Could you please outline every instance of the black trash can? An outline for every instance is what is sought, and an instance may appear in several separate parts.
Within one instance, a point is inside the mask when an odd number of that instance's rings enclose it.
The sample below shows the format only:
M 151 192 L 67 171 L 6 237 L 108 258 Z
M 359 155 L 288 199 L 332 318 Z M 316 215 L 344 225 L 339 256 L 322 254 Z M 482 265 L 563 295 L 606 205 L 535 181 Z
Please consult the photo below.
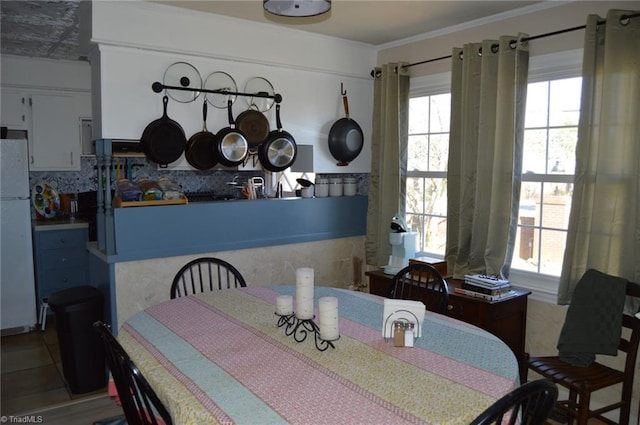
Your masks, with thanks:
M 49 296 L 49 305 L 54 312 L 64 377 L 72 393 L 79 394 L 95 391 L 106 386 L 107 376 L 105 366 L 104 351 L 92 324 L 99 320 L 103 320 L 103 311 L 104 299 L 102 293 L 96 288 L 89 286 L 81 286 L 57 292 Z

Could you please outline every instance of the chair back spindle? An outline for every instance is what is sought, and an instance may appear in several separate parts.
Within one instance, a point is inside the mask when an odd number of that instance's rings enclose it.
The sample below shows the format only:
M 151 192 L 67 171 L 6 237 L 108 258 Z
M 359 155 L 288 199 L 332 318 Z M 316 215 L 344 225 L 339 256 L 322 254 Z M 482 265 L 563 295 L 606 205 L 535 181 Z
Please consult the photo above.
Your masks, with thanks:
M 246 281 L 238 270 L 232 265 L 224 260 L 212 257 L 202 257 L 193 260 L 184 265 L 175 276 L 171 288 L 170 297 L 173 299 L 187 295 L 219 290 L 242 287 L 246 287 Z

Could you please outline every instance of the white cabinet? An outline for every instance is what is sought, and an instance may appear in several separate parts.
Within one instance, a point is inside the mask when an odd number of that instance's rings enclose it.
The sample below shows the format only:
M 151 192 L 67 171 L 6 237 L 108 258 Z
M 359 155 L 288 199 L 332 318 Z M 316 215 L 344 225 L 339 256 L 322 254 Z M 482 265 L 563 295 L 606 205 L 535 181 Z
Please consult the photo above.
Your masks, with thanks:
M 80 157 L 82 153 L 82 140 L 83 122 L 91 118 L 91 95 L 86 92 L 30 90 L 22 92 L 15 90 L 2 88 L 2 125 L 14 129 L 26 129 L 28 133 L 29 159 L 29 171 L 80 171 Z M 27 123 L 20 126 L 20 122 Z
M 71 91 L 60 91 L 3 87 L 1 93 L 1 125 L 13 130 L 27 130 L 28 134 L 29 156 L 29 170 L 34 171 L 79 171 L 82 151 L 83 123 L 86 124 L 91 118 L 91 96 L 89 92 Z
M 75 101 L 73 96 L 67 95 L 31 94 L 32 131 L 29 138 L 29 170 L 80 170 L 80 156 L 81 152 L 80 133 L 80 121 L 75 109 Z
M 13 130 L 28 130 L 28 114 L 29 110 L 28 105 L 28 94 L 24 91 L 8 89 L 3 88 L 1 95 L 1 116 L 0 121 L 1 125 Z

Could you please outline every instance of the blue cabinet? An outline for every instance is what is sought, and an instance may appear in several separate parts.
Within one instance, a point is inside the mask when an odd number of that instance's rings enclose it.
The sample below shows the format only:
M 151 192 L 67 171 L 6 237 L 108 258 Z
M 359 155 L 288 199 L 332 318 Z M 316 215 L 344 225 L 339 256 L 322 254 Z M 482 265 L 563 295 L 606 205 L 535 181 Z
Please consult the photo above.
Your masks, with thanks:
M 87 243 L 88 239 L 88 227 L 86 223 L 75 223 L 73 224 L 56 224 L 36 225 L 34 229 L 34 243 L 36 270 L 36 289 L 38 304 L 44 298 L 61 290 L 79 286 L 87 285 L 89 274 Z

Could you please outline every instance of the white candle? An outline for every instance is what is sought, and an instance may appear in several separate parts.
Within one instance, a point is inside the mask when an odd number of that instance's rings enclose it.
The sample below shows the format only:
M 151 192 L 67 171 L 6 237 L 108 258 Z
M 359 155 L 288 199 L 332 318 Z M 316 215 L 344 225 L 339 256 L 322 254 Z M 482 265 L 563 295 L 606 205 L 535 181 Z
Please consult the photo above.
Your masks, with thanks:
M 293 297 L 290 295 L 278 295 L 276 302 L 276 313 L 282 316 L 287 315 L 291 315 L 293 312 Z
M 296 270 L 296 317 L 303 320 L 313 319 L 314 293 L 314 270 L 311 268 L 300 268 Z
M 338 339 L 339 335 L 338 301 L 336 297 L 321 297 L 319 300 L 319 323 L 320 337 L 324 340 L 332 341 Z

